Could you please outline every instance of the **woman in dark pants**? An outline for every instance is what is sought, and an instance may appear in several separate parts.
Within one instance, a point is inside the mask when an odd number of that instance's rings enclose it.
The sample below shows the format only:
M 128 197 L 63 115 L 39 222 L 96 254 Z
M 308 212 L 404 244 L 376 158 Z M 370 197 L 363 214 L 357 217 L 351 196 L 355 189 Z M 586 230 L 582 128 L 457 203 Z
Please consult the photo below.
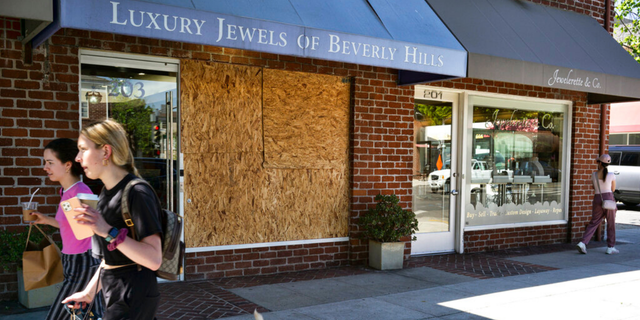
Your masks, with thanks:
M 48 313 L 46 320 L 69 320 L 69 315 L 63 308 L 61 301 L 70 294 L 82 289 L 88 284 L 98 267 L 100 261 L 91 256 L 91 239 L 78 240 L 73 233 L 66 217 L 60 205 L 54 218 L 53 217 L 37 212 L 30 213 L 38 218 L 32 223 L 49 225 L 59 229 L 63 245 L 62 252 L 62 259 L 64 279 L 62 287 Z M 92 193 L 87 185 L 80 181 L 80 177 L 83 173 L 82 167 L 74 160 L 78 152 L 77 143 L 71 139 L 61 138 L 52 141 L 46 145 L 44 152 L 44 169 L 50 181 L 57 182 L 61 185 L 60 194 L 62 202 L 74 197 L 79 193 Z M 102 315 L 102 299 L 98 298 L 93 309 L 95 315 L 99 317 Z
M 122 194 L 127 183 L 138 176 L 125 131 L 120 124 L 112 120 L 107 120 L 84 127 L 78 141 L 79 152 L 75 160 L 81 164 L 89 178 L 102 180 L 105 188 L 100 196 L 97 211 L 86 206 L 76 210 L 79 223 L 90 226 L 95 233 L 92 239 L 94 255 L 102 260 L 101 271 L 96 273 L 91 282 L 84 290 L 68 297 L 63 303 L 72 303 L 77 308 L 92 301 L 95 292 L 102 290 L 106 303 L 104 315 L 105 320 L 129 319 L 134 320 L 154 320 L 160 298 L 155 273 L 162 263 L 160 210 L 154 191 L 144 184 L 138 184 L 133 187 L 129 195 Z M 132 238 L 122 216 L 121 203 L 123 196 L 128 196 L 131 214 L 138 241 Z
M 615 218 L 617 209 L 607 210 L 602 207 L 603 200 L 615 200 L 613 193 L 615 191 L 616 183 L 615 174 L 609 173 L 607 168 L 611 161 L 611 157 L 607 154 L 603 154 L 597 160 L 599 165 L 596 174 L 596 179 L 594 182 L 594 195 L 593 202 L 592 217 L 590 222 L 586 229 L 582 239 L 577 245 L 578 251 L 583 254 L 587 254 L 586 246 L 592 237 L 606 215 L 607 227 L 607 243 L 608 247 L 606 251 L 607 254 L 616 254 L 620 252 L 615 247 Z

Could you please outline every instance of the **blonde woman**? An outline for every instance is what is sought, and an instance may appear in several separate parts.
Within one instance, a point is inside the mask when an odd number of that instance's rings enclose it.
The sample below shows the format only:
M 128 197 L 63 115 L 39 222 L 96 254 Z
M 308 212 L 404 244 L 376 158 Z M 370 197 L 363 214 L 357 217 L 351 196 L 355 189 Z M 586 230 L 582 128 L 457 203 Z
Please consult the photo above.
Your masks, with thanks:
M 65 320 L 69 318 L 68 314 L 63 308 L 61 301 L 68 295 L 82 289 L 88 284 L 99 265 L 99 261 L 91 256 L 91 239 L 77 240 L 60 205 L 54 218 L 53 217 L 37 212 L 30 213 L 38 218 L 32 223 L 49 225 L 59 229 L 62 241 L 62 259 L 64 279 L 62 287 L 54 303 L 49 310 L 46 320 Z M 80 181 L 80 177 L 83 173 L 82 168 L 74 159 L 78 152 L 77 143 L 70 139 L 62 138 L 54 140 L 47 144 L 44 150 L 44 169 L 50 181 L 57 182 L 61 185 L 60 194 L 62 202 L 74 197 L 79 193 L 92 193 L 87 185 Z M 98 298 L 93 309 L 95 315 L 99 317 L 102 315 L 102 305 L 101 298 Z
M 75 160 L 82 165 L 87 177 L 101 180 L 104 184 L 104 189 L 100 196 L 97 211 L 87 206 L 76 210 L 79 214 L 75 217 L 80 223 L 91 227 L 95 234 L 92 238 L 94 256 L 102 260 L 101 268 L 94 276 L 91 282 L 83 291 L 75 293 L 62 302 L 66 304 L 73 303 L 75 309 L 91 302 L 96 292 L 101 290 L 104 294 L 105 304 L 104 319 L 112 320 L 123 319 L 141 320 L 154 319 L 160 299 L 155 272 L 162 262 L 161 243 L 161 228 L 160 211 L 154 191 L 144 184 L 135 185 L 129 195 L 123 195 L 123 190 L 128 182 L 138 178 L 132 154 L 130 150 L 126 133 L 120 124 L 112 120 L 106 120 L 89 125 L 82 130 L 78 140 L 79 152 Z M 128 235 L 128 229 L 122 217 L 121 202 L 123 196 L 128 196 L 131 214 L 139 241 L 135 240 Z

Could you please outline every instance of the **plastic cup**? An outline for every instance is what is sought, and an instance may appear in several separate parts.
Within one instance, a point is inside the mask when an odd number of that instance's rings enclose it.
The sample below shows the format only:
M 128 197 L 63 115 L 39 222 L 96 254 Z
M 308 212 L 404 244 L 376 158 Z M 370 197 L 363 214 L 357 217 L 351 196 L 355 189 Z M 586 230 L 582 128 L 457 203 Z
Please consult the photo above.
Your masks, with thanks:
M 23 202 L 22 204 L 23 220 L 26 221 L 33 221 L 37 220 L 37 216 L 35 215 L 31 215 L 32 212 L 37 211 L 38 202 Z

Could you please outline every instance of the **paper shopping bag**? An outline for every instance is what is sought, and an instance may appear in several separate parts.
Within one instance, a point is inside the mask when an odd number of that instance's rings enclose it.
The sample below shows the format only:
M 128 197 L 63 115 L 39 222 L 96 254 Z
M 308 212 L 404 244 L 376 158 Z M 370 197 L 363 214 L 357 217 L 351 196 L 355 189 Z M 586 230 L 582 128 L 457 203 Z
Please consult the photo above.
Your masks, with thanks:
M 25 291 L 49 286 L 63 281 L 63 270 L 60 250 L 50 237 L 45 234 L 37 225 L 31 225 L 29 229 L 27 240 L 27 244 L 23 253 L 22 263 Z M 44 235 L 44 239 L 38 244 L 29 241 L 32 226 L 34 226 Z

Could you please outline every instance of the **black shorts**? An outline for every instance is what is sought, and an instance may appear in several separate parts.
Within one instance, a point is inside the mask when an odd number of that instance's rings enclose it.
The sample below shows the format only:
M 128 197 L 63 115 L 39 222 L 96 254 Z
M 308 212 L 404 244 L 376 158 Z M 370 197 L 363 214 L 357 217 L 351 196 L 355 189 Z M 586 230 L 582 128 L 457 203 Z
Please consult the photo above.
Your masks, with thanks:
M 104 295 L 105 303 L 104 320 L 151 320 L 155 319 L 155 315 L 158 308 L 160 297 L 155 272 L 143 267 L 139 271 L 136 265 L 113 269 L 103 269 L 101 276 L 102 291 Z

